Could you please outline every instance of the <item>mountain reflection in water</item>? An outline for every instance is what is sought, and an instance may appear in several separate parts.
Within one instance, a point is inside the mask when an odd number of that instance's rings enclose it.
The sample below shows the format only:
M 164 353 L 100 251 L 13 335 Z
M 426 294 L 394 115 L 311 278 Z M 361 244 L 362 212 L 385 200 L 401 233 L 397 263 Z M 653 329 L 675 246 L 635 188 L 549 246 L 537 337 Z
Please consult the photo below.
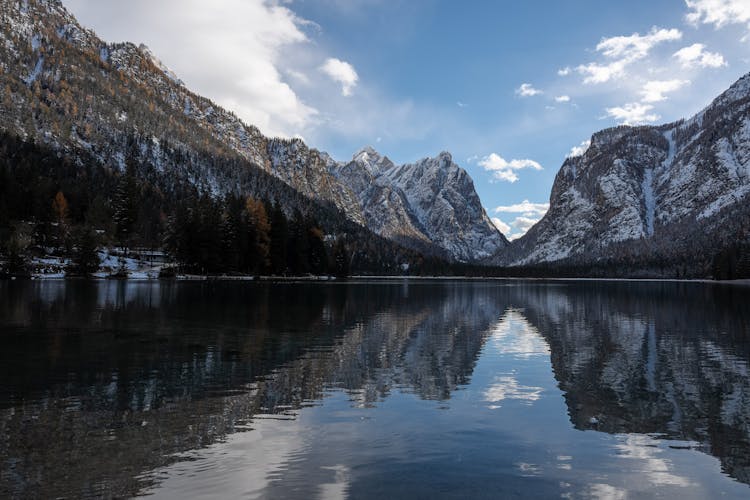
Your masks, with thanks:
M 636 493 L 685 489 L 696 495 L 720 489 L 729 495 L 750 493 L 750 489 L 705 466 L 710 455 L 718 458 L 722 472 L 743 483 L 750 483 L 750 382 L 748 378 L 750 294 L 746 288 L 705 284 L 565 282 L 399 282 L 307 283 L 0 283 L 0 320 L 3 348 L 0 352 L 0 497 L 77 497 L 126 496 L 148 492 L 163 496 L 206 496 L 309 497 L 312 490 L 323 497 L 554 495 L 616 495 L 628 493 L 627 471 L 647 479 Z

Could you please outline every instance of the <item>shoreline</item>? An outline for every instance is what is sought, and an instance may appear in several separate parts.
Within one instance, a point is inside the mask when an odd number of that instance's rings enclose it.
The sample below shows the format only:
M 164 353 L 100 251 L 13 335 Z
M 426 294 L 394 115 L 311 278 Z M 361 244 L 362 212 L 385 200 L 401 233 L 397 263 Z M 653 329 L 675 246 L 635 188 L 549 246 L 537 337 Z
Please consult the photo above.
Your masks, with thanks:
M 750 279 L 728 280 L 663 278 L 567 277 L 488 277 L 454 276 L 373 275 L 355 275 L 345 278 L 339 278 L 332 276 L 254 276 L 204 275 L 180 275 L 170 278 L 160 278 L 156 276 L 139 276 L 124 278 L 111 278 L 99 275 L 88 278 L 78 277 L 68 277 L 55 274 L 50 275 L 34 275 L 24 278 L 11 277 L 6 281 L 86 281 L 99 282 L 103 281 L 122 282 L 190 282 L 225 281 L 248 282 L 263 282 L 267 283 L 282 282 L 290 283 L 299 282 L 321 283 L 372 282 L 404 282 L 408 281 L 419 282 L 448 282 L 452 281 L 491 282 L 597 282 L 686 283 L 719 284 L 745 286 L 750 286 Z

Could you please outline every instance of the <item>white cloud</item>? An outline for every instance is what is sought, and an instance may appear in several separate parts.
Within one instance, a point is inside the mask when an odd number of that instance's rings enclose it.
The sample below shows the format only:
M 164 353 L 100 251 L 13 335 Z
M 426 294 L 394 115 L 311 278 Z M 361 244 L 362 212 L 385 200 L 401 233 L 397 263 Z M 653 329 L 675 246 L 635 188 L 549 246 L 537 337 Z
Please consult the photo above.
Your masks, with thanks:
M 532 84 L 528 83 L 524 83 L 514 92 L 518 95 L 522 97 L 530 97 L 544 93 L 540 90 L 534 88 Z
M 511 232 L 511 227 L 500 219 L 498 218 L 493 218 L 491 219 L 493 223 L 498 230 L 505 235 L 506 235 Z
M 524 235 L 527 231 L 543 217 L 549 209 L 549 203 L 533 203 L 528 200 L 525 200 L 520 203 L 506 206 L 499 206 L 494 209 L 494 213 L 502 213 L 521 214 L 514 219 L 509 225 L 498 219 L 492 219 L 499 228 L 498 222 L 502 224 L 508 230 L 501 230 L 506 236 L 511 241 L 519 238 Z
M 321 72 L 322 71 L 334 81 L 342 85 L 342 96 L 350 96 L 359 79 L 358 75 L 352 65 L 347 62 L 334 58 L 328 58 L 320 68 Z
M 514 183 L 519 179 L 515 171 L 528 168 L 536 170 L 543 170 L 542 166 L 535 161 L 528 159 L 515 159 L 508 161 L 495 153 L 493 153 L 479 160 L 478 165 L 489 171 L 493 172 L 495 179 Z
M 623 124 L 628 125 L 634 125 L 655 122 L 661 117 L 657 114 L 649 113 L 654 109 L 653 105 L 640 103 L 630 103 L 623 106 L 614 107 L 606 109 L 607 116 L 614 118 Z
M 678 90 L 686 85 L 690 84 L 690 81 L 686 80 L 675 80 L 657 81 L 650 81 L 646 83 L 641 91 L 642 98 L 642 102 L 650 103 L 654 102 L 658 102 L 668 99 L 664 94 Z
M 565 67 L 558 70 L 557 73 L 560 76 L 567 76 L 571 74 L 572 70 L 570 67 Z
M 509 241 L 513 241 L 520 238 L 526 234 L 531 227 L 541 220 L 541 216 L 533 217 L 535 216 L 524 216 L 517 216 L 510 224 L 508 224 L 498 218 L 492 218 L 492 221 L 497 228 L 504 234 Z
M 528 230 L 541 220 L 541 217 L 535 217 L 519 216 L 510 224 L 519 232 L 514 234 L 515 239 L 522 236 L 528 232 Z
M 661 42 L 680 40 L 683 34 L 677 29 L 659 29 L 654 26 L 647 35 L 641 35 L 637 33 L 627 36 L 618 36 L 602 39 L 595 49 L 599 52 L 602 52 L 604 56 L 611 58 L 621 58 L 629 60 L 637 60 L 646 57 L 651 49 Z
M 625 73 L 625 68 L 629 63 L 624 60 L 620 60 L 607 64 L 590 63 L 585 65 L 579 65 L 576 69 L 580 75 L 584 75 L 584 84 L 594 84 L 605 83 L 613 79 L 622 77 Z
M 542 216 L 549 210 L 549 203 L 533 203 L 528 200 L 525 200 L 520 203 L 506 206 L 499 206 L 494 209 L 494 213 L 522 213 L 528 216 L 537 215 Z
M 740 24 L 750 22 L 750 2 L 747 0 L 685 0 L 690 12 L 686 15 L 687 21 L 694 25 L 703 24 L 712 24 L 718 29 L 730 24 Z
M 463 108 L 467 107 L 467 104 L 462 102 L 463 101 L 457 101 L 457 103 L 456 103 L 459 108 Z
M 555 101 L 559 103 L 565 103 L 570 102 L 571 98 L 567 95 L 561 95 L 563 96 L 558 96 L 554 98 Z
M 104 38 L 111 41 L 129 40 L 138 42 L 142 41 L 193 90 L 236 112 L 246 122 L 256 125 L 266 134 L 292 137 L 317 120 L 318 111 L 302 101 L 285 79 L 285 75 L 289 75 L 286 55 L 291 51 L 311 43 L 303 30 L 307 23 L 285 6 L 262 0 L 215 0 L 211 2 L 200 0 L 130 0 L 126 2 L 103 2 L 99 0 L 66 0 L 65 5 L 85 24 L 92 27 Z
M 677 58 L 684 68 L 700 67 L 703 68 L 716 68 L 728 65 L 723 56 L 717 52 L 709 52 L 705 50 L 705 45 L 700 43 L 696 43 L 683 48 L 674 53 L 673 57 Z
M 287 75 L 288 75 L 296 81 L 304 85 L 308 85 L 311 83 L 309 77 L 305 73 L 292 69 L 286 69 L 285 71 Z
M 591 144 L 591 140 L 587 140 L 582 142 L 579 146 L 574 146 L 571 150 L 568 156 L 569 158 L 581 156 L 587 151 Z
M 650 51 L 657 45 L 664 42 L 675 41 L 682 38 L 682 33 L 676 29 L 660 29 L 654 26 L 647 35 L 641 35 L 637 33 L 627 36 L 618 36 L 602 39 L 596 47 L 597 52 L 602 53 L 604 57 L 612 61 L 604 64 L 594 62 L 587 64 L 580 65 L 575 69 L 579 74 L 584 75 L 584 84 L 595 84 L 604 83 L 616 78 L 624 77 L 626 68 L 633 63 L 648 56 Z

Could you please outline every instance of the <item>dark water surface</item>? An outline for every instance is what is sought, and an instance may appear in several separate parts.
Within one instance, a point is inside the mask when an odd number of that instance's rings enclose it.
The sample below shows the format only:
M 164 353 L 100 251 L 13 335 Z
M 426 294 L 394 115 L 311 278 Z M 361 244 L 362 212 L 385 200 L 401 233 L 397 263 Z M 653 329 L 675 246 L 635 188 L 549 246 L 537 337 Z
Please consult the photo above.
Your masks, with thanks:
M 750 498 L 750 288 L 699 283 L 567 282 L 391 282 L 322 284 L 52 282 L 0 283 L 0 498 L 36 498 L 152 495 L 158 498 L 435 498 L 508 497 L 629 498 L 633 497 Z

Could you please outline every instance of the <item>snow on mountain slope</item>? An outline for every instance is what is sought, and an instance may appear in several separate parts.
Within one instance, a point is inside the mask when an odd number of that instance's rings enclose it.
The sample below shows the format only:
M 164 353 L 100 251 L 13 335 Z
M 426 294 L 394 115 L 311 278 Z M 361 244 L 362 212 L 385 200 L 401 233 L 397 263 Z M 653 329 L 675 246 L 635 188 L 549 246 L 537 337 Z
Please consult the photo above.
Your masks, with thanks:
M 610 256 L 614 244 L 620 252 L 629 248 L 638 255 L 645 249 L 656 247 L 668 250 L 672 245 L 677 256 L 685 245 L 680 240 L 698 232 L 715 236 L 714 241 L 732 242 L 745 237 L 747 229 L 740 219 L 744 216 L 750 190 L 750 74 L 743 77 L 705 109 L 691 119 L 657 127 L 618 127 L 602 131 L 592 136 L 591 145 L 582 155 L 566 159 L 556 178 L 551 193 L 549 213 L 497 261 L 507 264 L 525 264 L 557 261 L 568 258 L 584 260 Z
M 122 170 L 126 156 L 139 151 L 139 160 L 153 162 L 159 172 L 167 168 L 177 169 L 194 183 L 216 195 L 247 191 L 250 176 L 246 171 L 218 172 L 209 161 L 198 162 L 197 158 L 216 157 L 243 159 L 285 182 L 305 196 L 334 205 L 355 222 L 363 223 L 354 195 L 331 175 L 321 154 L 297 141 L 268 139 L 255 127 L 244 123 L 235 115 L 193 92 L 144 45 L 125 43 L 110 44 L 99 39 L 95 33 L 80 26 L 59 0 L 0 1 L 0 89 L 4 89 L 0 128 L 68 152 L 82 148 L 106 165 Z M 175 150 L 185 164 L 174 165 Z
M 194 93 L 144 45 L 128 43 L 106 43 L 76 21 L 59 0 L 0 1 L 0 91 L 3 89 L 0 128 L 75 156 L 80 150 L 114 170 L 124 170 L 128 158 L 132 157 L 156 175 L 179 182 L 189 182 L 218 197 L 227 193 L 262 193 L 266 183 L 251 166 L 265 171 L 309 198 L 337 207 L 352 221 L 418 249 L 464 261 L 483 260 L 508 245 L 484 212 L 469 175 L 453 163 L 448 153 L 410 165 L 396 166 L 370 148 L 357 154 L 352 162 L 340 164 L 300 140 L 272 139 L 209 100 Z M 231 167 L 218 167 L 212 158 L 229 159 Z
M 459 261 L 472 261 L 486 259 L 508 245 L 507 240 L 495 227 L 484 210 L 469 175 L 452 161 L 451 155 L 445 152 L 434 158 L 427 158 L 415 163 L 397 166 L 386 157 L 369 147 L 357 153 L 348 164 L 331 164 L 331 169 L 343 183 L 350 187 L 358 197 L 367 225 L 380 234 L 389 238 L 434 244 Z

